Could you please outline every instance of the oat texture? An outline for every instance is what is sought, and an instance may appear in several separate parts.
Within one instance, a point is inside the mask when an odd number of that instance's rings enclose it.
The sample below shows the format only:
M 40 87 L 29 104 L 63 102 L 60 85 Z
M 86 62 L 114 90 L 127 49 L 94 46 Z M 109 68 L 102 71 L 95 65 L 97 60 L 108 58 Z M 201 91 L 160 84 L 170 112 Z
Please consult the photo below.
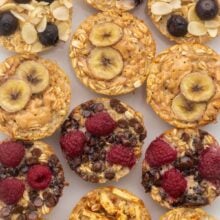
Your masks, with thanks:
M 106 187 L 104 188 L 96 189 L 90 192 L 79 201 L 77 205 L 73 210 L 69 220 L 81 220 L 85 219 L 106 220 L 114 219 L 117 220 L 125 219 L 146 220 L 150 220 L 151 218 L 147 210 L 144 206 L 143 201 L 136 197 L 136 196 L 125 190 L 112 187 Z
M 148 67 L 155 54 L 155 44 L 150 32 L 144 22 L 136 18 L 132 15 L 128 13 L 119 11 L 106 11 L 108 12 L 99 13 L 90 17 L 80 25 L 73 36 L 70 48 L 70 58 L 77 77 L 81 80 L 84 85 L 96 92 L 107 95 L 116 95 L 128 93 L 134 90 L 142 85 L 146 79 L 146 70 Z M 107 22 L 111 22 L 116 24 L 122 28 L 123 32 L 122 38 L 115 44 L 111 46 L 113 48 L 119 51 L 123 59 L 124 66 L 120 74 L 110 80 L 99 79 L 93 76 L 87 62 L 89 54 L 94 47 L 89 40 L 89 35 L 92 29 L 95 24 L 105 23 Z
M 198 44 L 182 44 L 178 45 L 175 45 L 159 54 L 153 61 L 148 71 L 147 88 L 147 101 L 152 107 L 155 112 L 164 120 L 172 125 L 180 128 L 189 127 L 195 127 L 207 124 L 216 120 L 220 107 L 220 82 L 219 84 L 220 76 L 220 56 L 211 49 L 206 46 Z M 178 119 L 178 118 L 171 109 L 172 101 L 180 92 L 180 85 L 182 78 L 186 75 L 195 72 L 204 73 L 211 77 L 213 81 L 215 89 L 215 92 L 211 99 L 207 100 L 205 110 L 202 115 L 198 120 L 189 122 Z
M 155 25 L 164 36 L 177 43 L 203 43 L 218 36 L 220 33 L 220 10 L 216 17 L 210 20 L 204 21 L 199 18 L 196 13 L 195 10 L 196 1 L 192 0 L 147 0 L 147 12 L 153 21 Z M 188 23 L 188 31 L 186 35 L 182 37 L 176 37 L 170 34 L 167 29 L 167 22 L 171 15 L 179 15 L 185 18 Z M 216 2 L 220 5 L 219 1 Z
M 0 83 L 2 84 L 6 81 L 16 76 L 15 75 L 16 69 L 25 61 L 30 60 L 35 61 L 43 65 L 48 70 L 49 74 L 49 84 L 47 88 L 42 92 L 37 94 L 33 94 L 25 107 L 21 110 L 17 112 L 12 113 L 8 112 L 1 108 L 0 109 L 0 130 L 5 133 L 14 138 L 20 139 L 33 140 L 40 139 L 52 135 L 64 120 L 68 112 L 70 101 L 71 92 L 70 87 L 70 83 L 68 78 L 62 69 L 55 63 L 49 60 L 43 59 L 35 55 L 24 54 L 10 57 L 0 64 Z
M 68 0 L 55 0 L 50 4 L 45 1 L 41 1 L 33 0 L 29 3 L 25 4 L 19 4 L 12 0 L 1 0 L 0 5 L 0 13 L 6 11 L 10 11 L 18 20 L 19 26 L 15 33 L 9 36 L 0 36 L 0 44 L 6 48 L 15 52 L 20 53 L 26 52 L 33 53 L 37 53 L 45 50 L 50 48 L 49 46 L 45 46 L 39 41 L 38 37 L 38 33 L 43 32 L 46 28 L 47 23 L 52 23 L 56 25 L 58 29 L 59 40 L 64 42 L 68 40 L 71 32 L 72 14 L 72 1 Z

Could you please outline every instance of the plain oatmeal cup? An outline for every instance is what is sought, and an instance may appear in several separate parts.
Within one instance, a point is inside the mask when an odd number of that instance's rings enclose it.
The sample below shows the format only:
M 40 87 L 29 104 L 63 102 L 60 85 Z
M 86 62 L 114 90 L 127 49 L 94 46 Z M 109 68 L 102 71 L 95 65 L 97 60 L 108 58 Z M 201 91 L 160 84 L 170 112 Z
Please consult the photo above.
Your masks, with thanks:
M 160 220 L 216 220 L 215 218 L 211 216 L 203 210 L 198 208 L 197 209 L 183 208 L 177 208 L 165 213 L 162 217 L 161 215 Z
M 64 121 L 69 109 L 71 92 L 69 79 L 61 68 L 55 63 L 49 60 L 41 58 L 35 55 L 25 54 L 20 54 L 8 58 L 0 64 L 0 130 L 12 137 L 17 139 L 34 140 L 46 137 L 52 135 L 55 131 Z
M 72 0 L 2 0 L 0 3 L 0 44 L 6 48 L 15 52 L 20 53 L 27 52 L 32 53 L 36 53 L 40 52 L 57 45 L 58 42 L 62 41 L 64 42 L 68 40 L 71 32 L 72 12 Z
M 63 189 L 66 184 L 63 171 L 62 166 L 54 152 L 50 146 L 42 142 L 38 141 L 33 142 L 29 141 L 11 140 L 5 140 L 0 143 L 0 219 L 9 220 L 42 220 L 43 216 L 51 212 L 58 202 L 62 194 Z
M 73 210 L 70 216 L 69 220 L 81 220 L 85 219 L 104 220 L 108 220 L 112 219 L 117 220 L 125 219 L 146 220 L 152 220 L 142 200 L 126 190 L 113 187 L 106 187 L 104 188 L 99 188 L 94 190 L 90 192 L 81 199 Z
M 159 54 L 153 61 L 148 71 L 147 88 L 147 101 L 156 113 L 158 115 L 164 120 L 174 126 L 180 128 L 195 127 L 208 124 L 216 120 L 220 109 L 220 56 L 214 51 L 206 46 L 198 44 L 182 44 L 178 45 L 175 45 Z
M 86 0 L 88 4 L 89 4 L 95 8 L 102 11 L 113 10 L 117 9 L 125 11 L 131 10 L 135 8 L 140 5 L 143 1 L 144 0 Z
M 159 203 L 160 205 L 170 209 L 177 207 L 188 207 L 190 208 L 203 206 L 211 204 L 214 199 L 220 195 L 220 148 L 219 144 L 214 137 L 205 131 L 196 129 L 178 129 L 174 128 L 165 132 L 151 142 L 146 152 L 142 167 L 142 184 L 144 187 L 146 192 L 150 194 L 153 200 Z
M 169 39 L 178 43 L 203 43 L 209 40 L 217 37 L 220 33 L 220 0 L 186 0 L 148 0 L 148 5 L 147 9 L 150 16 L 153 22 L 162 34 L 169 38 Z
M 80 79 L 85 86 L 98 93 L 108 95 L 116 95 L 128 93 L 134 90 L 142 85 L 146 79 L 146 71 L 155 54 L 155 43 L 148 28 L 143 21 L 126 12 L 116 10 L 114 11 L 108 11 L 96 14 L 86 19 L 74 33 L 70 47 L 70 58 L 77 77 Z
M 72 111 L 67 119 L 62 126 L 61 130 L 62 134 L 60 140 L 60 144 L 69 165 L 71 169 L 75 171 L 80 177 L 86 181 L 97 183 L 104 183 L 111 180 L 117 181 L 121 178 L 128 174 L 133 167 L 137 162 L 141 155 L 141 151 L 144 139 L 146 138 L 146 131 L 144 127 L 143 118 L 141 114 L 126 104 L 116 99 L 98 98 L 86 102 L 78 106 Z

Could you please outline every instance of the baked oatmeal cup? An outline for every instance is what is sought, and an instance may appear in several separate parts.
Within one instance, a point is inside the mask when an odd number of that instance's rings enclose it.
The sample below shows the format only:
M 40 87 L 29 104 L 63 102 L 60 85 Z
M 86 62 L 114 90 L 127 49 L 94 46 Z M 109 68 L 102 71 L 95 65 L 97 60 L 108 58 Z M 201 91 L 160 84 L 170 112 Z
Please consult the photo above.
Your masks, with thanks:
M 72 14 L 72 0 L 2 0 L 0 4 L 0 44 L 6 48 L 15 52 L 20 53 L 26 52 L 33 53 L 37 53 L 43 51 L 52 47 L 56 46 L 58 42 L 62 41 L 64 42 L 68 40 L 71 32 Z
M 69 220 L 81 220 L 85 219 L 106 220 L 113 219 L 117 220 L 122 219 L 148 220 L 152 220 L 142 200 L 126 190 L 113 187 L 106 187 L 104 188 L 99 188 L 94 190 L 90 192 L 81 199 L 73 210 L 70 216 Z
M 160 32 L 168 38 L 173 41 L 180 43 L 203 43 L 207 41 L 217 37 L 220 33 L 220 0 L 186 0 L 148 0 L 147 7 L 148 12 L 153 22 Z
M 206 46 L 198 44 L 182 44 L 178 45 L 175 45 L 159 54 L 153 61 L 148 71 L 147 88 L 147 101 L 156 113 L 158 115 L 164 120 L 174 126 L 181 128 L 202 126 L 210 123 L 216 121 L 220 108 L 220 56 L 214 51 Z
M 140 5 L 143 1 L 143 0 L 110 0 L 86 0 L 88 4 L 89 4 L 93 7 L 97 9 L 102 11 L 113 10 L 117 10 L 117 9 L 125 11 L 131 10 L 135 8 Z
M 42 142 L 38 141 L 33 142 L 29 141 L 10 140 L 6 140 L 0 143 L 0 219 L 9 220 L 15 219 L 20 220 L 28 219 L 35 220 L 42 220 L 43 216 L 51 212 L 58 202 L 60 197 L 62 196 L 62 192 L 65 184 L 64 174 L 61 163 L 50 146 Z
M 142 184 L 144 187 L 146 192 L 150 194 L 153 200 L 159 203 L 160 205 L 170 209 L 177 207 L 186 207 L 193 208 L 208 205 L 217 197 L 220 195 L 220 148 L 219 144 L 214 137 L 205 131 L 196 129 L 177 129 L 175 128 L 167 131 L 151 142 L 151 143 L 146 151 L 145 158 L 142 165 Z
M 126 104 L 116 99 L 98 98 L 86 102 L 76 107 L 70 114 L 68 118 L 64 123 L 61 129 L 62 133 L 60 140 L 60 144 L 69 165 L 71 169 L 75 171 L 80 177 L 86 181 L 97 183 L 104 183 L 111 180 L 117 181 L 129 173 L 132 168 L 141 156 L 141 150 L 143 142 L 146 137 L 146 131 L 144 127 L 143 118 L 141 114 Z
M 5 133 L 14 138 L 19 139 L 34 140 L 46 137 L 52 135 L 55 131 L 64 121 L 69 109 L 70 99 L 70 83 L 68 78 L 62 69 L 55 63 L 49 60 L 30 54 L 20 54 L 8 58 L 0 64 L 0 131 Z
M 142 85 L 146 79 L 146 71 L 155 54 L 155 43 L 148 28 L 143 22 L 132 15 L 126 12 L 116 10 L 114 11 L 106 11 L 89 17 L 82 23 L 73 36 L 70 48 L 70 58 L 77 77 L 80 79 L 85 86 L 98 93 L 109 95 L 116 95 L 128 93 L 134 90 Z
M 208 214 L 203 210 L 198 208 L 197 209 L 183 208 L 177 208 L 168 212 L 162 216 L 161 215 L 160 220 L 183 220 L 183 218 L 184 216 L 184 220 L 216 220 L 216 219 Z

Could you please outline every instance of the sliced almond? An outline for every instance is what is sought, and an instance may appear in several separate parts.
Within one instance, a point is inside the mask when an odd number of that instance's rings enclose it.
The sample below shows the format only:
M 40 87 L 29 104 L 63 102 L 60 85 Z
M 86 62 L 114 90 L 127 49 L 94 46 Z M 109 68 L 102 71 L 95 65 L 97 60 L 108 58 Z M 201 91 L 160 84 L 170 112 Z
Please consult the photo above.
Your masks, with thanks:
M 4 5 L 7 1 L 8 0 L 0 0 L 0 6 Z
M 47 24 L 47 18 L 45 15 L 40 22 L 37 27 L 37 31 L 39 32 L 43 32 L 46 28 Z
M 205 21 L 204 23 L 206 28 L 209 28 L 214 29 L 220 27 L 220 21 L 216 19 L 217 20 L 212 19 L 214 20 Z
M 207 29 L 207 31 L 210 37 L 216 37 L 218 34 L 218 28 L 214 29 Z
M 166 15 L 172 12 L 172 7 L 169 3 L 163 2 L 154 2 L 156 3 L 152 4 L 151 9 L 152 14 L 157 15 Z
M 62 5 L 58 2 L 60 1 L 54 1 L 51 5 L 50 3 L 50 8 L 51 12 L 57 8 L 61 6 Z
M 29 11 L 33 11 L 35 8 L 33 5 L 29 4 L 20 4 L 18 5 L 24 9 L 28 10 Z
M 36 17 L 31 19 L 30 18 L 30 22 L 35 25 L 39 24 L 41 22 L 41 18 Z
M 20 14 L 13 10 L 9 11 L 19 20 L 23 22 L 25 22 L 26 21 L 25 16 L 25 14 L 21 15 L 23 14 Z
M 194 21 L 193 21 L 189 23 L 188 26 L 188 32 L 193 35 L 196 36 L 202 36 L 206 34 L 207 32 L 207 30 L 204 24 L 200 22 Z
M 200 20 L 195 11 L 195 6 L 193 6 L 189 9 L 188 13 L 187 17 L 188 15 L 188 20 L 189 22 L 194 21 L 200 21 Z
M 28 44 L 33 44 L 37 39 L 37 32 L 33 24 L 29 23 L 25 23 L 22 28 L 21 33 L 23 40 Z
M 72 8 L 73 5 L 72 1 L 68 0 L 64 0 L 63 3 L 66 7 L 67 8 L 69 9 Z
M 61 22 L 56 26 L 58 27 L 59 39 L 63 41 L 67 41 L 69 37 L 70 33 L 70 28 L 68 23 L 66 22 Z
M 56 18 L 58 20 L 65 21 L 69 19 L 69 11 L 66 7 L 62 6 L 60 7 L 59 7 L 55 9 L 52 11 L 54 18 Z
M 41 7 L 37 7 L 31 12 L 30 16 L 31 18 L 40 17 L 44 11 L 45 10 Z
M 7 3 L 9 4 L 5 4 L 0 7 L 1 12 L 2 11 L 11 10 L 16 8 L 16 4 L 14 3 Z
M 172 9 L 177 9 L 181 8 L 181 0 L 172 0 L 169 4 L 171 5 Z
M 36 42 L 32 45 L 31 52 L 36 53 L 40 52 L 41 50 L 42 52 L 43 46 L 40 42 Z

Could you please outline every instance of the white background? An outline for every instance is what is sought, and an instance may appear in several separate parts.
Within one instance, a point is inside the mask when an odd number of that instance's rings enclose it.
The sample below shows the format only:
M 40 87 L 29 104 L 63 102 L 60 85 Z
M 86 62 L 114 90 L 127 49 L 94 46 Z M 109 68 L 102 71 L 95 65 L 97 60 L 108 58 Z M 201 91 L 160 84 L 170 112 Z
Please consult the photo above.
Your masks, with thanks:
M 161 120 L 146 103 L 145 84 L 135 92 L 127 95 L 118 96 L 119 99 L 126 102 L 144 115 L 145 123 L 148 133 L 148 135 L 144 145 L 142 158 L 136 166 L 132 170 L 129 175 L 122 179 L 117 183 L 113 182 L 104 185 L 112 185 L 127 189 L 143 199 L 152 217 L 152 220 L 159 220 L 159 217 L 167 211 L 162 208 L 150 198 L 149 194 L 145 194 L 144 189 L 141 184 L 141 163 L 146 148 L 151 141 L 167 129 L 171 127 Z M 100 186 L 100 185 L 87 182 L 84 181 L 75 174 L 68 166 L 62 155 L 59 145 L 59 141 L 60 131 L 57 131 L 52 137 L 45 139 L 45 142 L 52 145 L 63 165 L 65 173 L 66 181 L 69 182 L 69 186 L 65 187 L 63 195 L 59 202 L 50 215 L 45 218 L 51 220 L 68 220 L 72 209 L 80 198 L 90 190 Z M 72 94 L 71 105 L 71 109 L 83 102 L 96 97 L 99 96 L 88 89 L 81 84 L 76 77 L 71 67 L 68 52 L 69 54 L 69 42 L 58 45 L 58 47 L 46 52 L 42 53 L 41 56 L 54 60 L 62 67 L 69 76 L 71 81 Z M 145 12 L 146 1 L 144 0 L 144 3 L 132 12 L 134 14 L 145 21 L 145 22 L 149 27 L 152 32 L 157 45 L 157 53 L 172 45 L 172 43 L 161 35 L 155 28 L 148 17 Z M 90 15 L 96 13 L 97 11 L 86 4 L 84 0 L 74 0 L 73 25 L 72 31 L 74 32 L 81 22 Z M 218 198 L 209 206 L 205 208 L 210 213 L 220 220 L 220 198 Z M 216 137 L 219 142 L 220 140 L 219 132 L 220 128 L 220 123 L 215 123 L 203 128 L 208 131 Z M 5 49 L 0 47 L 0 58 L 2 62 L 7 57 L 13 54 Z M 220 38 L 218 38 L 207 45 L 220 52 Z M 1 136 L 2 140 L 4 137 L 2 134 Z

